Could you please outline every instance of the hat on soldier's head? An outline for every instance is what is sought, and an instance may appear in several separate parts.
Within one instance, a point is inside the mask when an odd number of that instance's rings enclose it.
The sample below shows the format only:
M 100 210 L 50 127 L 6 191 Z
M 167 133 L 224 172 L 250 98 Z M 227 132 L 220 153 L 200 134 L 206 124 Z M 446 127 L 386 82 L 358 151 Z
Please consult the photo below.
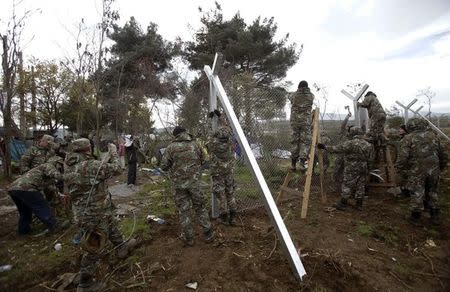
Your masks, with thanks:
M 176 136 L 175 137 L 184 132 L 186 132 L 186 129 L 184 127 L 180 126 L 176 126 L 174 129 L 172 134 L 174 135 L 172 136 Z
M 71 144 L 73 153 L 74 152 L 83 152 L 91 149 L 91 147 L 90 140 L 86 138 L 75 139 Z
M 41 139 L 42 140 L 46 140 L 48 142 L 53 143 L 55 139 L 54 137 L 50 135 L 44 134 Z
M 57 155 L 56 155 L 52 157 L 47 160 L 47 163 L 55 164 L 59 163 L 62 164 L 64 163 L 64 159 L 61 157 Z
M 307 81 L 303 80 L 299 83 L 298 88 L 307 88 L 308 86 L 308 85 Z

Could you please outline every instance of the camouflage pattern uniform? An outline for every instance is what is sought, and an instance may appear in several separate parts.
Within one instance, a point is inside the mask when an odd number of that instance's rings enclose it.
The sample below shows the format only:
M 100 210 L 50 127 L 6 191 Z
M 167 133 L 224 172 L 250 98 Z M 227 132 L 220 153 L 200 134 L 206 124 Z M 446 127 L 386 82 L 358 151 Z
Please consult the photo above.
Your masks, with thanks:
M 90 153 L 91 146 L 89 140 L 84 138 L 73 141 L 72 146 L 72 150 L 79 153 L 69 156 L 65 163 L 70 167 L 64 175 L 65 187 L 71 197 L 74 215 L 77 219 L 78 226 L 84 231 L 84 235 L 82 239 L 81 246 L 84 251 L 82 259 L 80 272 L 81 280 L 79 287 L 87 287 L 93 283 L 92 279 L 96 269 L 96 264 L 101 254 L 105 251 L 105 247 L 107 239 L 112 242 L 115 247 L 123 246 L 124 241 L 122 235 L 118 229 L 117 224 L 114 218 L 112 201 L 106 184 L 106 180 L 116 174 L 119 174 L 121 170 L 117 153 L 115 150 L 109 152 L 108 156 L 103 162 L 95 159 Z
M 19 233 L 22 234 L 28 233 L 29 225 L 31 222 L 31 214 L 34 213 L 42 223 L 43 222 L 50 231 L 56 226 L 56 221 L 48 203 L 42 193 L 45 188 L 56 188 L 55 185 L 56 181 L 62 180 L 62 175 L 55 165 L 63 163 L 62 158 L 58 157 L 53 157 L 48 160 L 48 162 L 37 166 L 26 173 L 14 181 L 8 188 L 9 193 L 16 204 L 20 215 L 19 224 Z
M 376 95 L 369 91 L 366 95 L 362 103 L 358 103 L 358 106 L 365 108 L 367 108 L 370 121 L 370 128 L 368 136 L 378 139 L 383 136 L 385 123 L 386 123 L 386 114 Z
M 206 202 L 202 192 L 200 183 L 202 174 L 201 167 L 204 161 L 203 152 L 198 144 L 192 138 L 188 133 L 184 131 L 176 135 L 172 143 L 168 145 L 163 155 L 161 163 L 161 169 L 170 172 L 170 178 L 174 187 L 174 198 L 179 214 L 179 218 L 184 240 L 189 244 L 193 244 L 194 232 L 190 216 L 191 209 L 190 204 L 192 202 L 194 209 L 204 233 L 205 237 L 211 236 L 212 229 L 207 209 L 206 208 Z
M 335 160 L 334 164 L 333 177 L 336 185 L 340 187 L 342 183 L 344 170 L 344 154 L 338 153 Z M 345 118 L 341 124 L 338 140 L 338 143 L 342 143 L 346 141 L 347 139 L 347 133 L 348 131 L 347 126 L 350 115 L 348 114 Z M 322 143 L 325 144 L 327 143 Z
M 368 163 L 371 159 L 373 154 L 373 145 L 363 139 L 363 133 L 361 129 L 356 127 L 352 127 L 349 132 L 349 139 L 343 143 L 336 146 L 332 146 L 325 148 L 332 153 L 342 153 L 344 156 L 344 170 L 341 194 L 341 198 L 346 201 L 353 196 L 358 201 L 362 203 L 365 193 L 366 179 L 368 172 Z
M 427 121 L 420 118 L 413 118 L 408 121 L 407 127 L 408 133 L 401 141 L 398 158 L 396 163 L 397 169 L 404 170 L 406 178 L 406 187 L 411 193 L 411 201 L 410 205 L 413 217 L 420 219 L 420 214 L 422 210 L 424 201 L 428 201 L 432 218 L 436 217 L 439 209 L 438 200 L 438 185 L 441 171 L 445 168 L 448 158 L 447 153 L 440 144 L 439 140 L 435 133 L 430 130 Z M 423 198 L 427 188 L 429 192 L 427 198 Z
M 212 179 L 212 190 L 219 200 L 220 206 L 220 216 L 223 223 L 232 223 L 236 212 L 236 201 L 234 195 L 235 186 L 234 175 L 235 161 L 233 147 L 233 136 L 232 129 L 228 126 L 223 124 L 218 127 L 218 129 L 212 132 L 209 138 L 208 146 L 211 159 L 210 167 Z
M 46 162 L 47 160 L 55 155 L 54 151 L 52 148 L 54 140 L 53 136 L 47 135 L 43 135 L 42 139 L 48 140 L 49 144 L 47 147 L 42 147 L 38 145 L 36 146 L 32 146 L 21 158 L 20 163 L 20 167 L 21 173 L 25 173 L 31 169 Z
M 310 138 L 311 122 L 311 112 L 314 99 L 314 95 L 310 91 L 309 87 L 302 87 L 297 90 L 291 101 L 292 105 L 291 110 L 290 120 L 292 131 L 293 131 L 291 143 L 293 147 L 291 151 L 291 158 L 296 160 L 300 158 L 306 159 L 307 155 L 308 142 Z

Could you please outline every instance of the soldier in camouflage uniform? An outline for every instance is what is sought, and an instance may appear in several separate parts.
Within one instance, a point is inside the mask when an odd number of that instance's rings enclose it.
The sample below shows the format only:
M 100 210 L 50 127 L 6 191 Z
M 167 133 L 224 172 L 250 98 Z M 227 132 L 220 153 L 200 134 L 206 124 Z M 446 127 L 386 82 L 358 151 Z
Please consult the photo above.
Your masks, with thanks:
M 420 118 L 411 118 L 407 124 L 407 130 L 409 133 L 401 141 L 398 158 L 396 163 L 397 169 L 401 169 L 405 172 L 406 180 L 406 188 L 411 192 L 411 214 L 409 221 L 415 225 L 419 225 L 424 201 L 428 201 L 429 210 L 433 224 L 439 224 L 438 185 L 441 172 L 447 164 L 448 158 L 447 153 L 440 144 L 439 140 L 435 133 L 431 131 L 426 121 Z M 428 197 L 424 198 L 426 190 L 428 190 Z
M 340 188 L 340 187 L 342 183 L 344 170 L 344 154 L 340 153 L 336 153 L 336 158 L 334 163 L 333 176 L 336 188 L 336 189 Z M 348 132 L 349 129 L 347 127 L 348 121 L 351 116 L 351 113 L 349 112 L 342 122 L 341 125 L 338 138 L 338 143 L 342 143 L 346 141 Z
M 235 225 L 236 205 L 236 201 L 234 195 L 235 186 L 234 175 L 235 161 L 233 147 L 233 132 L 229 125 L 227 125 L 225 119 L 222 117 L 220 112 L 216 110 L 208 115 L 212 118 L 216 114 L 219 118 L 219 125 L 216 131 L 211 131 L 209 138 L 208 148 L 211 158 L 210 166 L 212 179 L 212 188 L 213 192 L 219 200 L 220 206 L 220 213 L 219 217 L 222 223 L 226 225 Z
M 379 141 L 384 141 L 384 128 L 386 121 L 386 114 L 376 95 L 370 91 L 366 93 L 366 94 L 364 99 L 362 103 L 358 103 L 359 107 L 367 108 L 370 121 L 370 128 L 368 136 L 374 140 Z
M 183 232 L 182 237 L 186 245 L 194 245 L 194 232 L 190 216 L 191 209 L 190 205 L 191 201 L 196 214 L 203 230 L 205 241 L 211 243 L 214 239 L 214 234 L 206 207 L 205 199 L 201 190 L 201 167 L 204 161 L 203 153 L 199 146 L 186 131 L 183 127 L 177 126 L 173 131 L 174 139 L 164 152 L 161 163 L 161 169 L 165 171 L 169 171 L 171 180 L 175 190 L 174 195 L 175 203 L 178 209 L 180 224 Z
M 84 233 L 81 243 L 82 250 L 84 251 L 81 262 L 80 275 L 80 282 L 77 291 L 96 291 L 104 286 L 100 283 L 96 283 L 93 279 L 96 269 L 96 263 L 106 249 L 105 245 L 108 239 L 113 244 L 119 258 L 125 258 L 128 254 L 130 250 L 137 242 L 133 239 L 126 242 L 118 229 L 117 223 L 114 218 L 112 201 L 106 184 L 106 180 L 116 174 L 120 173 L 120 166 L 115 144 L 108 144 L 109 151 L 102 161 L 95 160 L 91 153 L 91 147 L 89 139 L 82 138 L 74 141 L 71 146 L 73 151 L 79 154 L 70 156 L 66 162 L 69 167 L 69 171 L 64 174 L 65 187 L 70 196 L 73 203 L 74 215 L 77 219 L 77 225 Z
M 366 179 L 368 172 L 368 162 L 372 159 L 373 151 L 373 147 L 370 143 L 363 139 L 363 131 L 357 127 L 352 127 L 349 131 L 349 140 L 336 146 L 326 146 L 323 144 L 319 144 L 318 147 L 333 153 L 340 153 L 344 154 L 344 173 L 341 194 L 341 201 L 334 205 L 338 210 L 345 210 L 348 204 L 348 199 L 353 196 L 356 200 L 356 205 L 359 210 L 362 210 L 363 200 L 365 193 Z
M 39 142 L 37 146 L 33 146 L 21 157 L 20 164 L 20 169 L 21 173 L 25 173 L 31 169 L 46 162 L 47 160 L 55 155 L 53 148 L 54 144 L 54 137 L 47 135 L 43 135 Z
M 307 153 L 308 143 L 310 139 L 311 117 L 311 112 L 314 99 L 314 96 L 311 92 L 306 81 L 301 81 L 299 84 L 298 89 L 291 101 L 292 106 L 291 109 L 290 121 L 293 134 L 291 143 L 293 147 L 291 151 L 292 170 L 296 170 L 296 162 L 300 157 L 301 164 L 304 164 L 307 159 Z
M 8 189 L 9 194 L 16 205 L 20 216 L 18 227 L 18 232 L 21 236 L 30 232 L 30 224 L 32 220 L 32 214 L 34 214 L 40 221 L 46 225 L 48 231 L 53 232 L 56 227 L 56 220 L 42 192 L 44 188 L 52 186 L 56 189 L 55 184 L 57 180 L 62 180 L 62 175 L 61 173 L 63 161 L 61 157 L 56 156 L 49 159 L 47 163 L 40 164 L 17 179 L 12 183 Z

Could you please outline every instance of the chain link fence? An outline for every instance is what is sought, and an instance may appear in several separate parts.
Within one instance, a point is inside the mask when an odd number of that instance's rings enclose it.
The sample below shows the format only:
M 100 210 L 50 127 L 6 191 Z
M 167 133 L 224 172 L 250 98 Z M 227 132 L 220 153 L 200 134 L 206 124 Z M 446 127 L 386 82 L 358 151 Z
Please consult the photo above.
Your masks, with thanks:
M 292 94 L 288 92 L 283 88 L 267 88 L 256 85 L 250 77 L 240 76 L 224 81 L 224 87 L 255 157 L 274 198 L 276 198 L 291 165 L 290 152 L 291 146 L 291 129 L 289 116 L 290 112 L 290 98 Z M 256 182 L 240 148 L 236 141 L 235 148 L 237 163 L 235 174 L 236 186 L 236 198 L 239 210 L 245 210 L 257 208 L 263 206 L 264 200 Z M 305 182 L 306 175 L 297 175 L 289 182 L 289 187 L 302 193 Z M 311 186 L 311 198 L 320 192 L 319 168 L 314 171 Z M 300 199 L 300 195 L 296 197 L 290 193 L 283 193 L 282 200 Z M 326 174 L 326 181 L 330 180 Z

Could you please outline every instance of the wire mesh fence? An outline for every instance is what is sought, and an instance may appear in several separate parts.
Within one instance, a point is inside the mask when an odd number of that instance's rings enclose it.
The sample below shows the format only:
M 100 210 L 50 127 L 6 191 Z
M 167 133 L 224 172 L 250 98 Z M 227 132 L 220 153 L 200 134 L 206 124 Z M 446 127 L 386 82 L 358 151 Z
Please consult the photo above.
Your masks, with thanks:
M 256 85 L 251 79 L 244 76 L 238 76 L 224 82 L 224 87 L 249 143 L 255 157 L 273 196 L 276 197 L 290 168 L 291 130 L 289 115 L 290 111 L 290 98 L 292 94 L 280 87 L 276 88 L 269 88 Z M 237 160 L 235 175 L 236 185 L 236 198 L 239 210 L 253 209 L 263 206 L 264 202 L 262 195 L 241 151 L 240 146 L 236 141 L 235 148 Z M 306 175 L 297 174 L 289 183 L 289 187 L 302 193 Z M 320 191 L 319 171 L 315 170 L 312 178 L 311 189 L 312 197 Z M 286 193 L 280 200 L 301 199 L 292 194 Z

